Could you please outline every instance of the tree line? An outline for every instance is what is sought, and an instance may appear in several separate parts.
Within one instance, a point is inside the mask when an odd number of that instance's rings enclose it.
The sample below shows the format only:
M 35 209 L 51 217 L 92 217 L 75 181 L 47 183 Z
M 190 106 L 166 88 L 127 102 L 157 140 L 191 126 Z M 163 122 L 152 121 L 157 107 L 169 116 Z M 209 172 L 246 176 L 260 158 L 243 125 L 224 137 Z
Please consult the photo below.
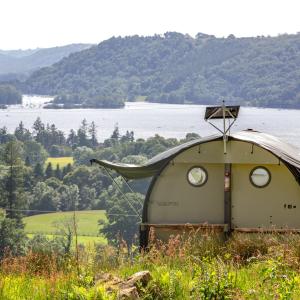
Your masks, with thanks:
M 5 105 L 21 104 L 22 102 L 22 96 L 20 92 L 12 85 L 6 84 L 0 84 L 0 105 L 4 106 Z
M 119 184 L 124 193 L 116 189 L 107 173 L 97 166 L 90 166 L 90 159 L 94 158 L 140 164 L 155 155 L 169 148 L 191 139 L 198 138 L 198 134 L 188 134 L 184 140 L 166 139 L 158 135 L 147 139 L 135 139 L 133 131 L 127 131 L 122 135 L 118 126 L 116 125 L 110 137 L 102 142 L 98 141 L 97 129 L 94 122 L 89 123 L 84 119 L 77 130 L 72 130 L 66 135 L 53 124 L 46 124 L 38 117 L 30 130 L 21 121 L 13 133 L 9 133 L 5 127 L 0 128 L 0 207 L 4 211 L 0 219 L 0 259 L 2 249 L 16 245 L 15 252 L 20 252 L 26 239 L 22 218 L 29 215 L 50 212 L 60 211 L 100 209 L 106 210 L 108 220 L 101 233 L 106 235 L 112 243 L 120 233 L 130 244 L 138 229 L 139 219 L 132 210 L 125 199 L 124 194 L 136 205 L 139 212 L 150 180 L 141 180 L 132 182 L 133 192 L 128 190 L 122 179 L 116 174 L 111 174 Z M 50 156 L 67 156 L 74 157 L 74 165 L 68 164 L 62 168 L 58 165 L 46 164 L 46 159 Z
M 214 36 L 200 33 L 194 37 L 174 32 L 168 32 L 163 35 L 146 36 L 114 37 L 84 51 L 72 54 L 51 67 L 47 67 L 34 72 L 28 80 L 21 85 L 24 91 L 31 93 L 58 95 L 55 100 L 55 104 L 81 105 L 85 107 L 122 107 L 125 101 L 145 100 L 150 102 L 212 104 L 224 99 L 228 103 L 237 103 L 243 105 L 270 107 L 300 107 L 300 93 L 299 84 L 300 74 L 298 68 L 300 61 L 300 34 L 289 35 L 285 34 L 275 37 L 267 37 L 261 36 L 245 38 L 237 38 L 231 35 L 226 38 L 218 38 Z

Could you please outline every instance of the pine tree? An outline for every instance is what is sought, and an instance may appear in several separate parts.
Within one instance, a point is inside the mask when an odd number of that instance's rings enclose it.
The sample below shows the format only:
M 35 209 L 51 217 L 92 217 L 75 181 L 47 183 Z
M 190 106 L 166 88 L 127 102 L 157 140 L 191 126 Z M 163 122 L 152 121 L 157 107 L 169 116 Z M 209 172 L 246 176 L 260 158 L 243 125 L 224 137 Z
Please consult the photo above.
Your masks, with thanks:
M 118 124 L 116 124 L 113 132 L 111 136 L 112 139 L 119 140 L 120 136 L 120 134 Z
M 21 121 L 18 126 L 15 130 L 14 134 L 16 138 L 20 141 L 24 142 L 30 140 L 31 138 L 31 134 L 29 130 L 25 128 L 23 122 Z
M 33 126 L 33 133 L 36 141 L 42 144 L 42 145 L 46 147 L 45 140 L 45 126 L 42 122 L 39 116 L 34 123 Z
M 74 149 L 78 144 L 78 136 L 77 136 L 75 131 L 72 129 L 71 129 L 66 141 L 67 145 Z
M 81 123 L 81 125 L 77 132 L 77 134 L 78 138 L 79 146 L 89 146 L 88 137 L 88 125 L 86 119 L 82 119 L 84 120 Z
M 46 168 L 45 173 L 46 178 L 49 178 L 53 177 L 53 171 L 52 164 L 53 163 L 49 162 Z
M 70 163 L 68 163 L 64 168 L 63 166 L 62 174 L 62 178 L 66 175 L 72 171 L 72 167 Z
M 96 147 L 98 145 L 97 134 L 97 127 L 94 121 L 90 124 L 89 131 L 91 143 L 91 146 L 94 147 Z
M 55 170 L 55 174 L 54 172 L 56 178 L 60 179 L 61 181 L 62 177 L 62 172 L 61 172 L 59 164 L 58 163 Z
M 25 159 L 25 165 L 27 166 L 31 166 L 30 159 L 27 155 Z
M 23 227 L 21 210 L 25 208 L 24 187 L 23 183 L 24 179 L 24 166 L 21 159 L 21 146 L 19 142 L 15 141 L 11 141 L 6 144 L 4 151 L 4 161 L 8 167 L 8 173 L 4 179 L 5 185 L 5 189 L 4 204 L 7 209 L 7 217 L 11 219 L 15 219 L 18 227 Z
M 34 170 L 34 176 L 37 181 L 41 180 L 44 176 L 44 171 L 40 163 L 39 162 L 35 165 Z

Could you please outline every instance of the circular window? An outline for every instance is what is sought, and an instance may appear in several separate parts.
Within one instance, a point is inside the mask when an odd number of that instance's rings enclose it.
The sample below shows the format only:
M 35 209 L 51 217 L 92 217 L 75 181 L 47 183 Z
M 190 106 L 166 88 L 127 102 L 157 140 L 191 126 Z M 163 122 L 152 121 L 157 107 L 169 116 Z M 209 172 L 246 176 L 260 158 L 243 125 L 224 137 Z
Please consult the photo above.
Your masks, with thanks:
M 194 186 L 199 187 L 205 184 L 208 178 L 208 176 L 206 171 L 204 168 L 197 166 L 198 167 L 193 167 L 189 170 L 187 174 L 187 178 L 189 183 Z
M 250 180 L 253 185 L 260 188 L 265 187 L 270 183 L 271 177 L 269 170 L 264 167 L 257 167 L 253 169 L 250 174 Z

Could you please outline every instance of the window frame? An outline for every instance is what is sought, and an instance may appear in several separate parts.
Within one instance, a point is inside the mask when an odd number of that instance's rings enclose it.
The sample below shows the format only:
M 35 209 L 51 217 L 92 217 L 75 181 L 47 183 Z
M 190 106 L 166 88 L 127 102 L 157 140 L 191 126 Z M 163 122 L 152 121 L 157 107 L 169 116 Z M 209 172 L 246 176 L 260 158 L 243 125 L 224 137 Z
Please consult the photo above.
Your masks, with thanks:
M 252 185 L 257 188 L 264 188 L 268 186 L 270 184 L 272 176 L 271 177 L 271 172 L 266 167 L 262 166 L 257 166 L 253 168 L 250 172 L 249 176 L 249 180 Z M 267 182 L 263 185 L 258 185 L 253 182 L 252 177 L 253 173 L 258 169 L 262 169 L 266 171 L 269 177 Z
M 208 174 L 207 170 L 202 166 L 196 165 L 188 169 L 187 174 L 186 172 L 186 177 L 187 181 L 191 186 L 196 187 L 201 187 L 205 185 L 207 183 L 208 179 Z M 189 176 L 190 172 L 194 169 L 197 168 L 198 168 L 202 170 L 205 174 L 205 179 L 203 183 L 199 184 L 194 184 L 190 181 Z

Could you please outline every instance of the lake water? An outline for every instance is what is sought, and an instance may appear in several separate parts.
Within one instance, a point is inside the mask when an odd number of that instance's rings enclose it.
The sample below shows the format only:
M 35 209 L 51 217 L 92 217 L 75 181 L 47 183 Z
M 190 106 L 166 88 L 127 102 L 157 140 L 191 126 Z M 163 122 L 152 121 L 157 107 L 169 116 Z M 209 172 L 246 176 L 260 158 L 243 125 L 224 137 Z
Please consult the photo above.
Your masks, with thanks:
M 136 138 L 146 138 L 152 136 L 157 133 L 165 137 L 183 138 L 189 132 L 195 132 L 203 136 L 215 133 L 217 131 L 204 121 L 204 114 L 205 106 L 199 105 L 187 105 L 165 104 L 147 103 L 139 102 L 127 103 L 124 109 L 86 109 L 56 110 L 42 109 L 43 103 L 50 101 L 52 97 L 27 96 L 23 96 L 23 105 L 13 106 L 5 110 L 0 110 L 0 127 L 6 126 L 11 133 L 22 120 L 27 128 L 31 129 L 33 123 L 37 117 L 40 117 L 44 123 L 53 123 L 60 129 L 67 133 L 72 129 L 77 129 L 84 118 L 89 122 L 94 121 L 98 128 L 98 136 L 101 141 L 110 136 L 117 123 L 122 134 L 129 130 L 134 130 Z M 233 131 L 241 130 L 250 128 L 272 134 L 300 148 L 300 110 L 270 109 L 242 107 L 237 122 L 233 127 Z

